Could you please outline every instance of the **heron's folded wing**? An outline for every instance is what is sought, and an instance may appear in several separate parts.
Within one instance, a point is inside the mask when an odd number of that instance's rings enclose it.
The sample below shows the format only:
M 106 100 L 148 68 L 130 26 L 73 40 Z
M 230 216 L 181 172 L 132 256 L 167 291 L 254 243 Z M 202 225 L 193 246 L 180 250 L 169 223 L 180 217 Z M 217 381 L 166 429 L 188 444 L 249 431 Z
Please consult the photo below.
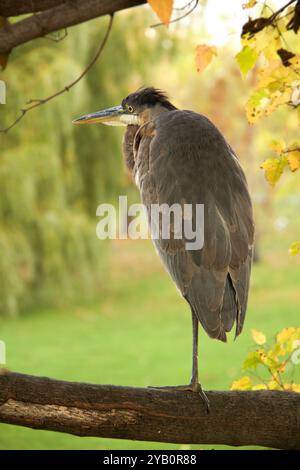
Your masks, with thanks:
M 196 204 L 204 204 L 204 245 L 202 249 L 186 249 L 187 237 L 177 241 L 174 236 L 167 240 L 159 237 L 154 243 L 162 260 L 182 294 L 189 302 L 208 334 L 222 340 L 226 340 L 226 331 L 230 331 L 237 318 L 237 334 L 241 331 L 247 304 L 252 253 L 253 235 L 253 224 L 251 203 L 244 174 L 233 152 L 215 126 L 205 117 L 189 111 L 176 111 L 161 114 L 152 124 L 142 128 L 136 137 L 135 148 L 136 165 L 142 199 L 150 214 L 150 204 L 167 204 L 171 206 L 176 203 L 181 205 L 188 204 L 192 206 L 194 224 L 196 216 Z M 203 225 L 196 229 L 203 230 Z

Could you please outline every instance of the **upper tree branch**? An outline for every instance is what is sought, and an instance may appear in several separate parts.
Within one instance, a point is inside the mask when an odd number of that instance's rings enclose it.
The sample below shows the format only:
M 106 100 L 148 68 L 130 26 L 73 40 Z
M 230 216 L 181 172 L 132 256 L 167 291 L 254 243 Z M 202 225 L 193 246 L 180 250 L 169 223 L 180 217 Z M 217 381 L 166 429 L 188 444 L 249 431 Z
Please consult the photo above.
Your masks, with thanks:
M 300 0 L 289 0 L 285 5 L 277 10 L 278 11 L 273 12 L 271 16 L 267 17 L 259 17 L 253 20 L 250 17 L 249 20 L 243 25 L 242 32 L 242 36 L 247 34 L 248 33 L 252 36 L 263 30 L 266 27 L 274 24 L 277 19 L 281 13 L 282 13 L 291 5 L 299 1 Z
M 1 0 L 0 7 L 0 16 L 7 17 L 13 16 L 17 16 L 23 14 L 36 12 L 43 11 L 63 3 L 67 0 L 21 0 L 23 1 L 17 0 Z
M 216 391 L 206 392 L 211 404 L 211 411 L 208 416 L 200 398 L 196 393 L 99 385 L 66 382 L 51 379 L 4 372 L 0 377 L 0 422 L 35 428 L 69 433 L 81 436 L 91 436 L 165 442 L 199 444 L 254 445 L 283 449 L 300 449 L 300 394 L 290 392 L 268 391 Z
M 52 32 L 60 30 L 83 22 L 101 16 L 114 13 L 114 12 L 146 3 L 146 0 L 72 0 L 47 10 L 33 15 L 18 22 L 0 29 L 0 54 L 9 53 L 13 48 L 36 38 L 44 36 Z
M 107 41 L 112 28 L 113 20 L 113 13 L 110 17 L 109 23 L 105 34 L 94 56 L 79 76 L 67 85 L 66 85 L 61 89 L 53 93 L 49 96 L 45 98 L 41 99 L 31 99 L 27 102 L 27 106 L 21 109 L 18 117 L 6 128 L 0 129 L 0 133 L 6 133 L 12 128 L 19 123 L 28 112 L 40 106 L 45 104 L 73 88 L 89 71 L 97 61 L 105 47 Z

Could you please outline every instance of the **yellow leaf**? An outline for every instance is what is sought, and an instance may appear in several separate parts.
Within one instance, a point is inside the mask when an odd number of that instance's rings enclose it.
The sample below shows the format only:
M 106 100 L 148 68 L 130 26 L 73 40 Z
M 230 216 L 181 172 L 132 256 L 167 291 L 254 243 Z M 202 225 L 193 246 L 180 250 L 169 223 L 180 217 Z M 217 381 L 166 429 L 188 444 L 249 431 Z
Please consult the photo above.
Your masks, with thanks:
M 267 388 L 270 390 L 280 390 L 282 389 L 278 382 L 276 380 L 272 380 L 268 382 Z
M 279 60 L 278 59 L 274 60 L 269 60 L 265 66 L 261 67 L 258 71 L 258 79 L 257 88 L 263 89 L 263 87 L 265 87 L 271 83 L 277 83 L 279 87 L 280 86 L 280 82 L 277 77 L 276 73 L 280 67 L 280 69 L 282 68 Z
M 288 391 L 292 391 L 300 393 L 300 384 L 289 383 L 285 383 L 284 386 L 284 390 Z
M 289 166 L 292 172 L 293 172 L 297 171 L 300 167 L 300 150 L 291 150 L 293 151 L 289 151 L 288 154 L 287 158 Z
M 248 2 L 242 5 L 243 9 L 248 9 L 252 8 L 256 5 L 257 1 L 258 0 L 249 0 Z
M 280 48 L 280 43 L 278 42 L 279 34 L 276 28 L 273 28 L 273 26 L 268 26 L 256 34 L 255 33 L 253 44 L 258 52 L 263 52 L 267 58 L 271 58 L 271 55 L 278 58 L 276 51 L 279 46 Z M 282 63 L 279 60 L 278 63 Z
M 289 249 L 289 253 L 293 255 L 299 254 L 300 252 L 300 242 L 296 242 L 292 243 L 292 244 Z
M 164 24 L 168 24 L 170 21 L 171 16 L 173 7 L 173 0 L 148 0 L 148 3 Z
M 213 57 L 217 55 L 217 51 L 216 47 L 203 44 L 204 45 L 198 45 L 196 48 L 196 55 L 195 57 L 197 72 L 202 73 L 207 66 L 209 65 L 213 58 Z
M 253 385 L 252 390 L 266 390 L 268 389 L 267 385 L 263 384 L 258 384 L 254 386 Z
M 273 150 L 279 155 L 283 153 L 286 147 L 286 145 L 284 141 L 280 140 L 281 141 L 273 140 L 270 147 L 271 147 L 272 151 Z
M 265 110 L 265 115 L 270 115 L 277 107 L 281 105 L 286 104 L 290 101 L 290 91 L 286 90 L 283 92 L 280 90 L 276 91 L 270 95 L 270 101 L 266 107 Z
M 292 333 L 290 337 L 287 341 L 286 344 L 286 348 L 288 352 L 291 352 L 299 348 L 300 344 L 300 328 L 296 328 L 298 329 L 295 329 L 294 333 Z
M 266 100 L 268 102 L 269 95 L 266 89 L 259 89 L 252 94 L 246 105 L 246 113 L 248 121 L 251 124 L 255 123 L 259 117 L 261 117 L 263 113 L 262 109 Z
M 278 344 L 276 343 L 273 349 L 269 350 L 269 357 L 270 357 L 276 361 L 277 359 L 278 361 L 278 356 L 285 356 L 286 352 L 285 348 L 283 348 L 282 344 Z
M 267 180 L 271 185 L 273 187 L 278 180 L 283 172 L 283 169 L 285 165 L 285 160 L 281 159 L 274 158 L 272 159 L 268 159 L 263 162 L 260 167 L 265 170 L 265 176 Z
M 300 55 L 298 54 L 297 53 L 294 57 L 289 60 L 290 64 L 295 68 L 299 68 L 300 64 Z
M 265 335 L 261 332 L 257 330 L 253 329 L 251 331 L 252 337 L 256 344 L 261 345 L 265 344 L 266 340 L 266 339 Z
M 287 365 L 286 363 L 282 363 L 281 365 L 280 363 L 276 369 L 278 373 L 283 373 L 286 369 L 286 365 Z
M 289 340 L 293 334 L 297 331 L 296 328 L 292 327 L 286 327 L 288 328 L 284 328 L 281 332 L 278 333 L 276 338 L 277 342 L 277 343 L 281 344 Z
M 294 140 L 292 143 L 287 146 L 286 151 L 289 151 L 300 150 L 300 141 L 298 140 Z
M 251 377 L 245 376 L 233 382 L 231 386 L 231 390 L 251 390 L 252 386 L 252 382 L 250 378 Z
M 262 358 L 262 362 L 269 367 L 272 371 L 274 373 L 278 371 L 280 369 L 281 365 L 278 360 L 278 358 L 273 356 L 272 352 L 268 351 Z

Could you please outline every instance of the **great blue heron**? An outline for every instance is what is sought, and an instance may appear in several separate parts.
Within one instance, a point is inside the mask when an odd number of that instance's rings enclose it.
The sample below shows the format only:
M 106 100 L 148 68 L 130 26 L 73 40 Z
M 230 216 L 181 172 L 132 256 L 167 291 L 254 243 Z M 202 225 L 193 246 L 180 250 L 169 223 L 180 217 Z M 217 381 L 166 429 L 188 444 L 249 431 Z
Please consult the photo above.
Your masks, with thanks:
M 163 263 L 183 296 L 189 304 L 192 312 L 193 342 L 192 378 L 188 386 L 173 387 L 200 393 L 208 406 L 208 401 L 198 380 L 198 324 L 199 321 L 209 336 L 225 342 L 226 336 L 236 321 L 236 337 L 242 330 L 246 312 L 252 256 L 254 228 L 251 202 L 244 173 L 234 152 L 218 129 L 204 116 L 188 110 L 178 110 L 169 100 L 165 93 L 155 88 L 144 88 L 126 97 L 120 105 L 80 117 L 73 122 L 77 124 L 102 123 L 109 125 L 123 125 L 127 126 L 123 142 L 123 154 L 127 168 L 134 177 L 141 194 L 142 201 L 148 209 L 148 219 L 151 224 L 150 204 L 181 204 L 186 203 L 191 205 L 204 204 L 204 245 L 202 249 L 192 250 L 186 248 L 186 239 L 163 239 L 161 235 L 153 241 Z M 194 208 L 191 217 L 195 217 Z

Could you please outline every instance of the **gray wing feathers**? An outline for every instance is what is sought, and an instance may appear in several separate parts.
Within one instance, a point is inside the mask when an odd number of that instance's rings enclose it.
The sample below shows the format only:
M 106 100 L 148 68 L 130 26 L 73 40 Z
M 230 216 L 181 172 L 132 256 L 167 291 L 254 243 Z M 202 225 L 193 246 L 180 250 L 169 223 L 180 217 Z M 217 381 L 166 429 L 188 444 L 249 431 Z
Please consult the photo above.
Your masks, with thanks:
M 251 203 L 244 174 L 233 152 L 215 126 L 203 116 L 190 112 L 177 110 L 160 115 L 154 122 L 152 132 L 147 132 L 143 137 L 142 132 L 136 137 L 135 164 L 139 171 L 141 196 L 145 205 L 166 203 L 170 205 L 174 203 L 204 204 L 204 247 L 200 250 L 185 250 L 185 240 L 165 240 L 159 239 L 154 242 L 159 255 L 178 288 L 189 303 L 209 336 L 226 342 L 226 332 L 231 330 L 236 320 L 236 335 L 242 331 L 246 311 L 252 258 L 253 236 L 254 232 Z

